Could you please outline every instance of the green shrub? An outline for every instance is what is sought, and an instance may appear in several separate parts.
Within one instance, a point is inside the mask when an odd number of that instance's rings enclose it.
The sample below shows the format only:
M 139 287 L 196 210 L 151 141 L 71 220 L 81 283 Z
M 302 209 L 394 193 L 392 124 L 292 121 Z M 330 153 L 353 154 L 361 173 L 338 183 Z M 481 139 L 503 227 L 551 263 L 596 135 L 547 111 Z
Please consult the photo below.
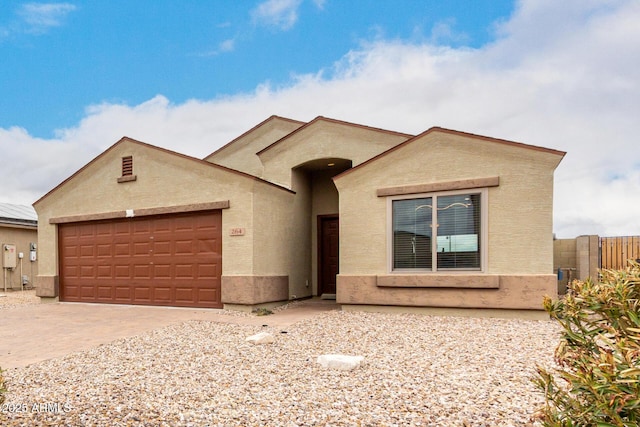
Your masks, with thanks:
M 266 308 L 258 308 L 253 311 L 257 316 L 264 316 L 273 314 L 274 313 L 270 310 Z
M 7 392 L 6 385 L 3 375 L 3 372 L 1 368 L 0 369 L 0 404 L 3 404 L 5 400 L 5 398 L 4 394 Z
M 546 405 L 539 411 L 539 418 L 545 426 L 640 426 L 640 264 L 630 261 L 627 269 L 619 271 L 603 270 L 600 282 L 586 281 L 573 281 L 568 296 L 556 301 L 546 297 L 543 304 L 551 317 L 559 322 L 563 329 L 561 340 L 555 352 L 555 358 L 558 368 L 551 373 L 540 367 L 534 382 L 545 393 Z

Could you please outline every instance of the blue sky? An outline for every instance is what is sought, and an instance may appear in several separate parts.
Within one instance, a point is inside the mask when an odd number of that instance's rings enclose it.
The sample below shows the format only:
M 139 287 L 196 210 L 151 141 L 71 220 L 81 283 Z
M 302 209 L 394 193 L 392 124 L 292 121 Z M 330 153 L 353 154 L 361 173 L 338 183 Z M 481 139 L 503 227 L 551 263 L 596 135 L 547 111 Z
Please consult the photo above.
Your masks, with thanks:
M 438 39 L 454 45 L 480 46 L 494 38 L 494 21 L 508 18 L 513 8 L 512 1 L 495 0 L 453 1 L 426 0 L 270 1 L 190 1 L 160 0 L 72 1 L 61 3 L 29 3 L 5 0 L 0 8 L 0 78 L 3 84 L 0 106 L 0 127 L 21 126 L 37 137 L 53 137 L 55 129 L 72 126 L 82 118 L 85 106 L 103 102 L 138 104 L 160 93 L 176 104 L 191 99 L 208 99 L 250 91 L 266 80 L 275 86 L 286 85 L 294 75 L 312 73 L 337 61 L 347 52 L 358 47 L 362 42 L 379 39 L 396 39 L 421 41 Z
M 273 114 L 306 121 L 318 115 L 413 134 L 438 126 L 567 151 L 554 179 L 554 231 L 560 237 L 574 237 L 581 234 L 640 235 L 640 153 L 637 135 L 640 111 L 640 0 L 456 0 L 380 0 L 126 1 L 74 0 L 45 2 L 5 0 L 0 5 L 0 168 L 5 178 L 0 202 L 31 204 L 125 135 L 189 155 L 202 158 Z

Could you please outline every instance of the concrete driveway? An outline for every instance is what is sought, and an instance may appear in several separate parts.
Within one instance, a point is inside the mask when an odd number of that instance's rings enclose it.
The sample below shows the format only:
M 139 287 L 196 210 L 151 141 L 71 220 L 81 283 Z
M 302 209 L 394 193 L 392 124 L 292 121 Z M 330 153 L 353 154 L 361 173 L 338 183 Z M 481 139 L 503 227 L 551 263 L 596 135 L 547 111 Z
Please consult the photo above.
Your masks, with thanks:
M 224 314 L 223 310 L 95 304 L 69 303 L 57 303 L 30 305 L 0 310 L 0 368 L 7 369 L 21 367 L 44 360 L 63 356 L 70 353 L 84 350 L 122 338 L 136 335 L 147 331 L 190 320 L 204 320 L 227 323 L 284 327 L 326 311 L 340 308 L 334 302 L 312 299 L 268 316 L 241 316 Z

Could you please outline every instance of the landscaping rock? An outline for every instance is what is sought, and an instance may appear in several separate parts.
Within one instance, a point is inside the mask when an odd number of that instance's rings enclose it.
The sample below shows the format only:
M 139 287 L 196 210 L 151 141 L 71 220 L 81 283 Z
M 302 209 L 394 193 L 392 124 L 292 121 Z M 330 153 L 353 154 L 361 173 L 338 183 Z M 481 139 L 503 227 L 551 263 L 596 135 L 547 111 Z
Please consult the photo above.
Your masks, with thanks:
M 317 361 L 318 364 L 325 368 L 340 370 L 352 370 L 358 367 L 364 359 L 364 356 L 354 356 L 335 354 L 328 354 L 324 355 L 318 356 Z
M 274 342 L 275 340 L 274 336 L 272 334 L 265 332 L 260 332 L 260 333 L 250 336 L 246 338 L 246 341 L 251 343 L 255 345 L 264 344 L 269 344 Z

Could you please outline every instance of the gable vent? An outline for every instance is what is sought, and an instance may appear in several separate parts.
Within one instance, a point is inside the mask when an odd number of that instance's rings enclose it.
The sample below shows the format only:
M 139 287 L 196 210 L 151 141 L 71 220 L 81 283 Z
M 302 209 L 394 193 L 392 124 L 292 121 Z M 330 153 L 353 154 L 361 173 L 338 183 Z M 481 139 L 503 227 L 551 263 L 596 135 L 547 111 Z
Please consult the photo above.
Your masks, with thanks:
M 131 156 L 126 156 L 122 158 L 122 176 L 129 176 L 133 175 L 133 157 Z
M 133 156 L 123 156 L 122 159 L 122 176 L 116 179 L 118 183 L 119 183 L 136 181 L 137 177 L 133 173 Z

